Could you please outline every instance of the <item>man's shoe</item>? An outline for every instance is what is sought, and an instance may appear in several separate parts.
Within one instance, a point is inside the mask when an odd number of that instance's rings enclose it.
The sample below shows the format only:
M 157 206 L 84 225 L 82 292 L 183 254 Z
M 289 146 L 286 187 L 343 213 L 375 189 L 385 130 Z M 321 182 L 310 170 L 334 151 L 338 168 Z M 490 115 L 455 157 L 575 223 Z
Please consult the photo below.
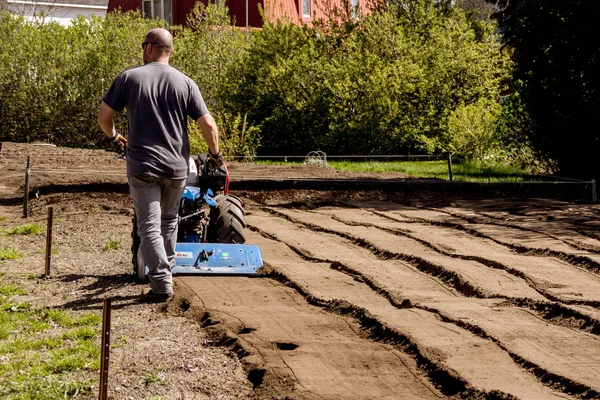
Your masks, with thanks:
M 173 293 L 155 293 L 151 290 L 142 293 L 140 299 L 142 302 L 153 303 L 165 303 L 170 301 L 173 299 L 174 295 Z

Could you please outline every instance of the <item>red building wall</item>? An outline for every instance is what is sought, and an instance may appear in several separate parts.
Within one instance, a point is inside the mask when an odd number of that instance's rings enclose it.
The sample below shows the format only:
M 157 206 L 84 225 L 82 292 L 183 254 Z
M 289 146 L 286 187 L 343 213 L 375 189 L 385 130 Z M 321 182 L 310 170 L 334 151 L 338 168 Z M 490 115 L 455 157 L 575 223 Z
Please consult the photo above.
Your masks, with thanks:
M 193 7 L 196 1 L 197 0 L 172 0 L 172 25 L 185 25 L 186 17 Z M 142 10 L 142 0 L 109 0 L 107 12 L 111 12 L 119 9 L 122 11 L 127 11 Z
M 263 27 L 263 22 L 259 12 L 259 3 L 268 19 L 279 20 L 286 17 L 291 21 L 298 24 L 303 23 L 310 23 L 312 18 L 302 18 L 302 0 L 226 0 L 226 4 L 238 27 L 246 27 L 246 4 L 248 4 L 248 27 Z M 311 0 L 311 7 L 312 15 L 318 19 L 330 17 L 330 8 L 339 7 L 346 10 L 350 7 L 350 0 Z M 196 1 L 202 1 L 205 5 L 208 0 L 172 0 L 172 7 L 173 25 L 185 25 L 187 15 L 193 8 Z M 142 0 L 109 0 L 107 12 L 116 11 L 119 7 L 122 11 L 141 10 Z M 359 0 L 360 12 L 366 12 L 366 1 L 370 3 L 376 0 Z

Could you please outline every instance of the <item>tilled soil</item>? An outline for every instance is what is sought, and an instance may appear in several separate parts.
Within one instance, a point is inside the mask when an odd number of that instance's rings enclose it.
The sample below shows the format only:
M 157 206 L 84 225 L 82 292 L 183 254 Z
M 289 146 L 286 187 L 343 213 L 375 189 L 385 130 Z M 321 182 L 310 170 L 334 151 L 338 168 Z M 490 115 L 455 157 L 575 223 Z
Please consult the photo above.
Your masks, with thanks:
M 26 254 L 22 260 L 0 262 L 1 273 L 30 290 L 29 301 L 44 306 L 99 312 L 106 296 L 114 300 L 109 392 L 114 399 L 248 398 L 351 399 L 503 398 L 507 399 L 600 398 L 600 207 L 547 199 L 494 197 L 472 185 L 453 185 L 389 175 L 339 173 L 327 167 L 230 164 L 232 192 L 245 203 L 247 243 L 259 245 L 265 264 L 259 277 L 176 277 L 176 298 L 166 309 L 136 301 L 143 287 L 130 274 L 131 205 L 127 190 L 123 161 L 106 152 L 4 143 L 0 155 L 0 210 L 2 230 L 34 220 L 44 226 L 49 205 L 54 208 L 52 277 L 27 279 L 33 273 L 39 278 L 44 272 L 45 235 L 19 237 L 0 235 L 0 245 L 13 244 Z M 28 219 L 21 218 L 25 156 L 31 155 L 31 200 Z M 110 237 L 121 242 L 117 250 L 103 250 Z M 149 384 L 146 375 L 159 372 L 161 381 Z

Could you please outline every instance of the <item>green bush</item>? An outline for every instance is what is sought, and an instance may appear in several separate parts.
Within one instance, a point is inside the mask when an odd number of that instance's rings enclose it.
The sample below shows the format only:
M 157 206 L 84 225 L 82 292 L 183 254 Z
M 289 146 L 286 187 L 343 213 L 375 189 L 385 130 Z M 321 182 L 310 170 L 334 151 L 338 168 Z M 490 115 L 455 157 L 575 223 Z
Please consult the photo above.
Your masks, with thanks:
M 192 78 L 199 85 L 208 108 L 219 126 L 222 152 L 227 155 L 254 155 L 259 143 L 258 130 L 255 126 L 243 125 L 243 111 L 236 112 L 229 109 L 224 103 L 223 98 L 229 90 L 239 84 L 239 78 L 231 69 L 240 64 L 246 52 L 251 37 L 232 27 L 227 8 L 213 4 L 206 6 L 198 1 L 188 18 L 187 28 L 176 29 L 175 44 L 176 50 L 171 64 Z M 194 123 L 189 123 L 191 154 L 205 153 L 207 148 L 198 125 Z
M 0 57 L 3 67 L 0 73 L 0 81 L 2 85 L 0 133 L 2 139 L 23 142 L 48 141 L 65 146 L 99 146 L 105 140 L 96 122 L 97 114 L 103 94 L 121 70 L 141 64 L 141 51 L 139 44 L 144 34 L 158 23 L 141 18 L 139 14 L 110 14 L 105 18 L 93 17 L 89 18 L 79 17 L 67 28 L 55 23 L 28 23 L 24 18 L 0 12 L 0 31 L 6 39 L 0 43 Z M 126 131 L 124 115 L 117 119 L 118 130 Z
M 392 5 L 384 11 L 376 10 L 358 20 L 344 19 L 340 22 L 317 21 L 314 27 L 300 27 L 287 22 L 267 23 L 254 37 L 243 63 L 235 69 L 243 81 L 230 92 L 229 101 L 232 109 L 249 113 L 250 122 L 261 130 L 261 152 L 269 154 L 302 154 L 319 149 L 331 154 L 392 154 L 418 151 L 428 153 L 453 151 L 453 135 L 469 136 L 455 120 L 451 132 L 449 126 L 451 117 L 464 114 L 460 108 L 492 114 L 494 107 L 480 108 L 498 101 L 500 81 L 510 73 L 510 63 L 507 54 L 503 54 L 492 23 L 480 23 L 476 33 L 462 10 L 438 6 L 430 0 L 418 0 L 402 6 Z M 489 149 L 494 126 L 493 121 L 487 121 L 481 143 L 473 144 L 479 149 Z

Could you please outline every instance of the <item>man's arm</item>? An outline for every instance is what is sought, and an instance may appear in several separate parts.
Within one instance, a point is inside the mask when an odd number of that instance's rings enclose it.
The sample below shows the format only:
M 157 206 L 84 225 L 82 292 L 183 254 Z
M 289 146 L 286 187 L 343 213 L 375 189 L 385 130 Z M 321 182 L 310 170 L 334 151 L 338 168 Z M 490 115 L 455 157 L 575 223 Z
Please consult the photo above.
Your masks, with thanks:
M 109 138 L 114 139 L 117 137 L 116 129 L 115 128 L 113 118 L 116 113 L 110 106 L 103 102 L 98 116 L 98 123 L 103 131 Z
M 197 119 L 197 121 L 200 125 L 203 137 L 206 142 L 211 153 L 215 155 L 219 154 L 218 135 L 218 129 L 215 121 L 213 117 L 209 114 L 205 114 L 205 115 Z

